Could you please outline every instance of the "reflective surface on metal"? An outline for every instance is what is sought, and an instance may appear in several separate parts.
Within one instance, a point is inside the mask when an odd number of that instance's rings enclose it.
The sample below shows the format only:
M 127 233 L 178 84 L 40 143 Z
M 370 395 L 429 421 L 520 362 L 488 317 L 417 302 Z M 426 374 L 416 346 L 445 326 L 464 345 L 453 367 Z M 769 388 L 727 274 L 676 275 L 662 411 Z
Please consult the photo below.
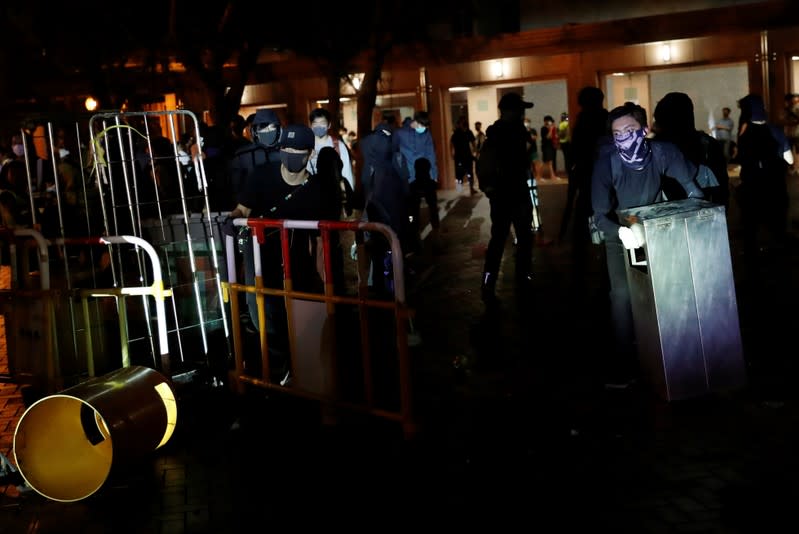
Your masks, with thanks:
M 619 211 L 620 218 L 635 216 L 644 227 L 646 266 L 627 265 L 638 348 L 642 366 L 659 394 L 667 400 L 677 400 L 744 386 L 746 377 L 725 213 L 724 207 L 697 199 L 688 199 Z
M 57 394 L 42 398 L 28 408 L 19 421 L 14 437 L 14 453 L 19 470 L 26 482 L 40 494 L 53 500 L 69 502 L 86 498 L 99 489 L 105 481 L 114 463 L 123 462 L 161 447 L 172 435 L 178 417 L 174 392 L 164 376 L 151 368 L 134 366 L 118 370 L 67 389 Z

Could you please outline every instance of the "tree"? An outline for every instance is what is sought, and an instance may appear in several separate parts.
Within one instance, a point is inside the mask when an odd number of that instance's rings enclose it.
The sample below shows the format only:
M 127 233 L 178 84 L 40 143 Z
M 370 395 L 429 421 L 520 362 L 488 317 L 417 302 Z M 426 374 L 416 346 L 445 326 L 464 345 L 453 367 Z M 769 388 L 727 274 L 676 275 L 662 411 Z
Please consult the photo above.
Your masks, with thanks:
M 202 6 L 184 1 L 141 0 L 134 3 L 112 3 L 89 0 L 77 4 L 49 3 L 44 0 L 33 0 L 20 4 L 4 4 L 1 14 L 9 21 L 12 31 L 2 34 L 6 50 L 22 51 L 11 59 L 11 71 L 21 73 L 18 95 L 49 101 L 46 91 L 55 79 L 63 83 L 72 80 L 102 97 L 106 107 L 119 107 L 126 101 L 135 102 L 141 93 L 159 95 L 178 85 L 184 77 L 199 81 L 207 92 L 214 124 L 226 124 L 238 111 L 243 92 L 263 50 L 289 51 L 316 64 L 315 74 L 326 76 L 331 115 L 339 117 L 340 82 L 354 72 L 365 73 L 358 95 L 359 105 L 358 131 L 369 131 L 383 64 L 392 47 L 411 42 L 430 42 L 430 28 L 446 24 L 461 11 L 462 2 L 415 0 L 354 0 L 346 4 L 317 0 L 279 5 L 231 0 L 207 3 Z M 185 66 L 186 74 L 173 73 L 170 67 L 176 63 Z
M 260 54 L 270 37 L 267 32 L 258 31 L 257 21 L 268 20 L 265 4 L 229 0 L 223 4 L 209 3 L 198 10 L 194 4 L 170 0 L 169 27 L 165 44 L 166 49 L 174 50 L 177 59 L 204 84 L 210 97 L 212 119 L 215 124 L 226 125 L 238 112 L 243 92 Z M 236 68 L 228 67 L 233 62 Z

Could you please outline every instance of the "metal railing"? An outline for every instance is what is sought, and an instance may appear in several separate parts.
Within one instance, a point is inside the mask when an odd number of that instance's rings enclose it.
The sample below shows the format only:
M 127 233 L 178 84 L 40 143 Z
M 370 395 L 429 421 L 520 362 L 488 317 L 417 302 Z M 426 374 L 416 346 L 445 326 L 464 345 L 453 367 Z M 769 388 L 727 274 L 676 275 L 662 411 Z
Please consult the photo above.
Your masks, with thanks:
M 408 329 L 412 311 L 406 304 L 402 253 L 398 237 L 390 227 L 381 223 L 349 221 L 322 221 L 251 219 L 239 218 L 232 222 L 237 227 L 248 226 L 253 237 L 250 241 L 255 274 L 253 284 L 243 284 L 238 281 L 237 266 L 241 262 L 232 236 L 226 236 L 227 271 L 228 279 L 223 285 L 223 297 L 230 303 L 235 365 L 231 377 L 238 389 L 247 384 L 321 401 L 325 404 L 366 413 L 401 423 L 406 437 L 412 436 L 416 428 L 412 413 L 411 373 L 408 346 Z M 298 230 L 318 232 L 321 237 L 324 265 L 324 292 L 296 291 L 292 271 L 290 244 L 292 233 Z M 373 296 L 367 281 L 368 254 L 362 238 L 364 232 L 382 235 L 390 249 L 393 289 L 389 299 Z M 331 235 L 351 232 L 356 235 L 359 264 L 357 290 L 352 294 L 337 293 L 334 286 L 334 255 L 344 251 L 331 245 Z M 280 299 L 285 307 L 290 357 L 290 382 L 285 376 L 273 377 L 273 336 L 269 332 L 266 303 L 268 297 Z M 257 330 L 259 361 L 248 366 L 241 321 L 242 315 L 238 295 L 255 294 L 257 305 L 257 317 L 252 318 Z M 343 369 L 340 338 L 343 334 L 350 340 L 358 338 L 358 344 L 349 348 L 360 355 L 359 370 Z M 263 262 L 282 262 L 282 287 L 267 287 L 264 282 Z M 262 258 L 261 247 L 270 232 L 279 235 L 281 258 Z M 361 376 L 362 383 L 353 400 L 340 388 L 342 373 Z M 392 381 L 397 388 L 398 398 L 393 407 L 381 401 L 378 385 L 388 387 Z M 392 367 L 387 358 L 396 357 L 396 366 L 388 374 L 390 378 L 382 381 L 375 378 L 375 367 Z M 337 322 L 336 318 L 350 309 L 357 311 L 357 322 Z M 383 316 L 374 317 L 377 310 L 389 313 L 393 324 L 389 325 Z M 302 374 L 312 375 L 318 372 L 325 376 L 315 381 Z M 375 350 L 376 337 L 384 342 Z M 388 348 L 387 334 L 393 337 Z M 319 354 L 313 354 L 314 346 L 319 348 Z M 256 372 L 250 373 L 248 367 L 256 368 Z

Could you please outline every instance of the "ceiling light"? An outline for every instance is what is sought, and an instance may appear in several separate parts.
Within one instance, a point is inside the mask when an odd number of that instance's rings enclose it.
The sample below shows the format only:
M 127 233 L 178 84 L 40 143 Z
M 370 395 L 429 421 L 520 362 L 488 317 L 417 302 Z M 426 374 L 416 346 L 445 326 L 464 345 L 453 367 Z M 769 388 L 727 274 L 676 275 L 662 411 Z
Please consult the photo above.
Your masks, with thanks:
M 491 71 L 492 75 L 496 78 L 502 78 L 504 75 L 504 71 L 503 64 L 501 60 L 497 60 L 491 63 Z
M 670 44 L 667 43 L 662 45 L 660 50 L 660 54 L 662 61 L 667 62 L 671 61 L 671 49 Z

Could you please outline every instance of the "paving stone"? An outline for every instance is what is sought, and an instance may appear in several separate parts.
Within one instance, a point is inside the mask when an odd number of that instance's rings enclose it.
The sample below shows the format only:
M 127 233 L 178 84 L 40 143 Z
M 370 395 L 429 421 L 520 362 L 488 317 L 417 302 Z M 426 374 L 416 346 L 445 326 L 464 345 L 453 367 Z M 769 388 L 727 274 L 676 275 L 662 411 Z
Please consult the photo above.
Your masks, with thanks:
M 348 506 L 377 511 L 401 502 L 405 519 L 496 516 L 511 499 L 537 504 L 544 514 L 555 494 L 567 495 L 575 522 L 594 518 L 612 532 L 619 514 L 639 529 L 631 532 L 729 532 L 730 514 L 757 494 L 759 511 L 778 505 L 777 496 L 761 491 L 762 473 L 781 473 L 785 481 L 799 478 L 799 466 L 791 461 L 799 416 L 799 401 L 784 395 L 780 409 L 766 407 L 757 399 L 729 395 L 706 405 L 674 406 L 653 399 L 644 388 L 625 393 L 604 391 L 597 379 L 602 294 L 597 288 L 578 308 L 569 279 L 570 257 L 568 247 L 559 243 L 535 248 L 535 294 L 519 304 L 513 296 L 513 244 L 507 243 L 497 290 L 502 304 L 496 316 L 486 314 L 478 292 L 489 228 L 487 200 L 441 192 L 440 203 L 451 210 L 442 221 L 441 246 L 435 255 L 429 246 L 417 261 L 422 268 L 434 266 L 417 286 L 410 285 L 408 296 L 416 311 L 415 324 L 424 342 L 414 349 L 415 406 L 420 419 L 420 440 L 410 445 L 369 418 L 343 422 L 334 429 L 320 429 L 301 403 L 271 397 L 245 411 L 219 390 L 204 390 L 193 400 L 181 400 L 178 428 L 172 440 L 141 463 L 141 467 L 82 502 L 71 505 L 72 514 L 42 498 L 0 495 L 0 523 L 27 533 L 37 524 L 68 526 L 78 532 L 227 532 L 230 526 L 250 526 L 271 513 L 295 513 L 301 508 Z M 25 408 L 17 385 L 0 384 L 0 450 L 10 451 L 12 430 Z M 556 228 L 566 185 L 541 186 L 545 228 Z M 765 391 L 793 389 L 796 373 L 770 371 L 753 379 Z M 588 286 L 600 288 L 603 269 L 600 247 L 594 247 L 588 269 Z M 770 336 L 792 340 L 774 325 L 771 304 L 757 307 Z M 243 411 L 240 431 L 232 433 L 224 419 L 233 410 Z M 742 325 L 758 341 L 765 337 L 758 324 Z M 123 511 L 133 506 L 140 512 L 136 522 L 126 521 Z M 795 300 L 798 285 L 786 284 L 781 291 Z M 785 325 L 799 324 L 799 311 L 792 312 Z M 341 491 L 341 484 L 358 488 L 351 493 Z M 521 494 L 509 490 L 510 485 L 523 487 Z M 494 359 L 495 369 L 481 367 Z

